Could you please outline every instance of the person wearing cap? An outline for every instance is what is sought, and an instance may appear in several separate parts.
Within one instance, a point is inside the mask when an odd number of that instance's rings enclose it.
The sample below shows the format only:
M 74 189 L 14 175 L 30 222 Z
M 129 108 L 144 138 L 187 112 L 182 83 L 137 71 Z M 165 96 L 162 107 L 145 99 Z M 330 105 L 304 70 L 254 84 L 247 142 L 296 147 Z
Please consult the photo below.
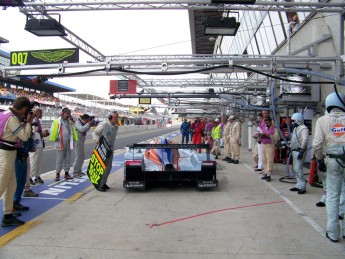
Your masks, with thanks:
M 79 177 L 85 176 L 86 174 L 82 172 L 82 166 L 85 160 L 84 149 L 85 140 L 87 132 L 89 131 L 93 122 L 91 118 L 88 114 L 84 114 L 78 118 L 75 123 L 76 131 L 77 131 L 78 139 L 75 148 L 74 172 L 73 176 L 78 178 Z
M 69 108 L 66 107 L 62 109 L 60 117 L 54 120 L 51 126 L 51 130 L 50 141 L 55 143 L 56 153 L 57 151 L 56 164 L 56 176 L 55 181 L 60 181 L 60 173 L 63 167 L 64 168 L 65 174 L 65 180 L 70 180 L 74 178 L 69 175 L 70 163 L 71 151 L 73 148 L 75 143 L 78 139 L 77 133 L 74 124 L 70 119 L 71 113 Z
M 230 121 L 230 131 L 229 135 L 230 145 L 230 150 L 231 156 L 229 161 L 227 162 L 237 164 L 239 163 L 240 153 L 240 149 L 239 145 L 240 141 L 240 122 L 236 121 L 234 115 L 232 115 L 229 117 Z
M 308 128 L 304 124 L 304 116 L 300 113 L 294 113 L 291 118 L 292 123 L 294 128 L 291 137 L 291 145 L 293 166 L 293 170 L 295 174 L 297 182 L 295 186 L 289 190 L 292 191 L 298 192 L 298 194 L 302 194 L 306 193 L 306 183 L 303 171 L 303 162 L 304 162 L 308 145 L 309 132 Z
M 262 133 L 259 134 L 261 138 L 261 143 L 263 159 L 264 167 L 263 177 L 260 179 L 268 181 L 269 183 L 271 180 L 271 175 L 273 171 L 274 157 L 274 149 L 275 143 L 279 138 L 278 132 L 276 128 L 272 123 L 272 118 L 268 116 L 264 119 L 265 126 L 261 126 Z

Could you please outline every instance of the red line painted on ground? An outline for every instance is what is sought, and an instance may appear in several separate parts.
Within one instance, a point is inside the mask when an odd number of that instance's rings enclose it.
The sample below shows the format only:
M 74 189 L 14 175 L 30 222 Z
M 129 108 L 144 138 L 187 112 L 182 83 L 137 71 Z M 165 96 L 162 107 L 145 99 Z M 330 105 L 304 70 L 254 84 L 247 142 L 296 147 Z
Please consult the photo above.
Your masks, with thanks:
M 262 206 L 285 202 L 284 200 L 280 200 L 278 201 L 268 202 L 266 203 L 254 204 L 243 206 L 241 206 L 229 208 L 217 210 L 207 212 L 186 217 L 169 221 L 161 223 L 148 225 L 151 229 L 153 227 L 160 226 L 170 224 L 194 218 L 207 215 L 225 211 L 240 209 L 253 207 Z

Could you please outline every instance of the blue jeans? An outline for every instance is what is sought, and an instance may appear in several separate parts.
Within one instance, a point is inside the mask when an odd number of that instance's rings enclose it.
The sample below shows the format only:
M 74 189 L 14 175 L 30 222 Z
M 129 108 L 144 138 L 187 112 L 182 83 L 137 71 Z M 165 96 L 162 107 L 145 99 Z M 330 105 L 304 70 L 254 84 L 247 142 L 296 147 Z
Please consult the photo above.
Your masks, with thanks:
M 27 158 L 22 161 L 20 159 L 16 158 L 15 161 L 15 169 L 17 186 L 16 191 L 14 195 L 14 202 L 20 202 L 21 200 L 22 193 L 23 193 L 26 181 L 27 173 Z

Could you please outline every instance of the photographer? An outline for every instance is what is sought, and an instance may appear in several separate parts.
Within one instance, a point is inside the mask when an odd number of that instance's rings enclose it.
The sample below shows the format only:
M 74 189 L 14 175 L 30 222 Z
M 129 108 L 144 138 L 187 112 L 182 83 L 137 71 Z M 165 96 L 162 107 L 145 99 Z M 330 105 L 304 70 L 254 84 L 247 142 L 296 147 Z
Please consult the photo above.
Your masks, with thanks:
M 37 183 L 42 184 L 45 182 L 41 179 L 40 175 L 42 174 L 41 169 L 43 153 L 43 148 L 45 147 L 44 140 L 43 138 L 49 136 L 49 134 L 48 130 L 43 130 L 41 125 L 42 111 L 39 107 L 34 110 L 34 115 L 35 117 L 32 124 L 33 128 L 33 131 L 35 135 L 36 152 L 32 152 L 28 155 L 30 155 L 30 177 L 29 179 L 31 183 Z
M 95 117 L 91 117 L 87 114 L 83 114 L 81 117 L 76 120 L 75 126 L 77 130 L 78 140 L 76 144 L 75 151 L 74 172 L 74 177 L 81 177 L 86 175 L 86 174 L 82 172 L 82 166 L 84 162 L 85 157 L 84 154 L 84 147 L 86 135 L 87 133 L 90 129 L 93 124 L 93 118 Z
M 25 222 L 18 219 L 12 215 L 13 211 L 13 199 L 16 188 L 15 168 L 14 167 L 17 154 L 17 149 L 21 147 L 22 145 L 21 141 L 27 141 L 31 133 L 31 123 L 33 119 L 32 114 L 28 113 L 31 104 L 29 98 L 20 96 L 14 101 L 13 106 L 9 108 L 9 111 L 6 111 L 0 114 L 0 139 L 1 137 L 0 146 L 0 197 L 4 194 L 3 199 L 3 211 L 4 215 L 2 221 L 2 227 L 13 226 L 18 226 L 24 224 Z

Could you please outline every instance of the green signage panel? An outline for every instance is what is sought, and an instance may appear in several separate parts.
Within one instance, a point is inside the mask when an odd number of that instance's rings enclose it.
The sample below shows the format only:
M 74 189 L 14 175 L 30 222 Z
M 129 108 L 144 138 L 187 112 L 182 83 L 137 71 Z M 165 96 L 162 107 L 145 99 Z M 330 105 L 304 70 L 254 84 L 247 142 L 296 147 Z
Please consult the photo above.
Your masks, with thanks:
M 67 49 L 60 49 L 40 50 L 18 51 L 10 52 L 10 65 L 13 66 L 27 65 L 48 64 L 52 64 L 68 62 L 69 63 L 79 63 L 79 48 L 69 48 Z

